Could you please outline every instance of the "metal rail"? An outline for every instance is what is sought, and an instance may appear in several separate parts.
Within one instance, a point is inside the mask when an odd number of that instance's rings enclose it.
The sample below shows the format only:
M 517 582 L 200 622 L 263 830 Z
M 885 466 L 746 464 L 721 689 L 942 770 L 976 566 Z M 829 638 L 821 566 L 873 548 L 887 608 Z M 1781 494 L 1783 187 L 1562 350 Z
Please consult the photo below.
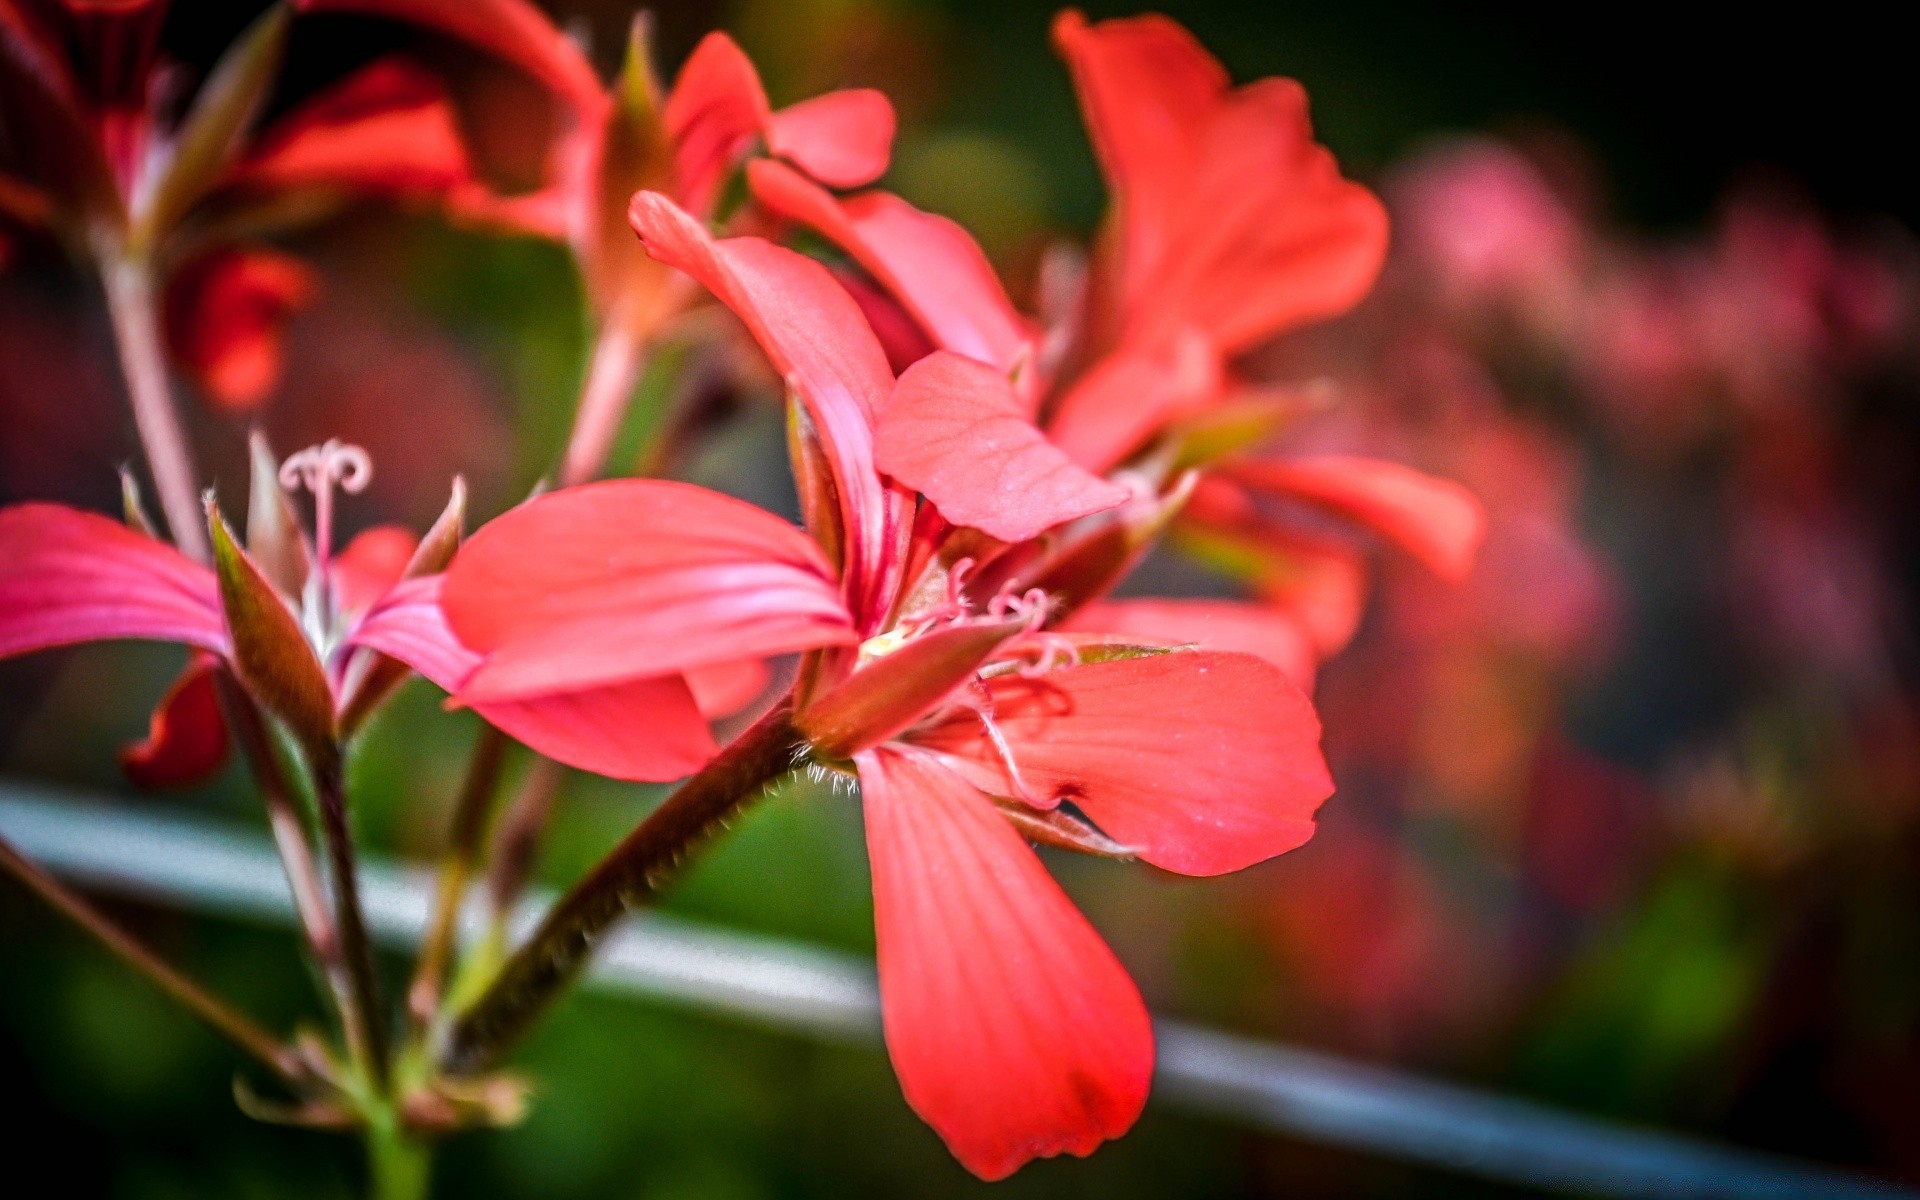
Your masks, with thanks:
M 1830 1169 L 1559 1111 L 1537 1104 L 1164 1019 L 1156 1022 L 1160 1049 L 1155 1102 L 1229 1121 L 1395 1159 L 1524 1186 L 1592 1195 L 1639 1197 L 1920 1200 L 1916 1191 Z M 201 818 L 153 812 L 37 786 L 0 783 L 0 834 L 32 858 L 86 886 L 215 916 L 275 924 L 290 924 L 294 912 L 276 856 L 264 837 Z M 873 967 L 860 957 L 651 912 L 628 922 L 603 942 L 587 984 L 605 990 L 660 998 L 834 1041 L 873 1044 L 878 1040 L 879 1010 Z M 363 864 L 363 897 L 374 936 L 394 946 L 413 946 L 425 931 L 432 878 L 424 871 L 371 862 Z M 549 897 L 539 897 L 522 916 L 530 923 Z

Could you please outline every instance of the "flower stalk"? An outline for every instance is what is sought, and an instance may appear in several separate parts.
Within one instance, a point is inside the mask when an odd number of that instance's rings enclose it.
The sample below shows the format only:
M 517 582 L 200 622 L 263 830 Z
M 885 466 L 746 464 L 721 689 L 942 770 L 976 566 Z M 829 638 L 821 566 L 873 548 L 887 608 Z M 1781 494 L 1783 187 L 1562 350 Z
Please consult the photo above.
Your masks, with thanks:
M 381 1002 L 372 949 L 359 894 L 356 857 L 347 815 L 343 763 L 337 747 L 329 747 L 313 754 L 309 765 L 332 884 L 336 928 L 350 996 L 343 1018 L 343 1030 L 352 1058 L 367 1074 L 371 1085 L 377 1092 L 385 1092 L 392 1077 L 386 1019 Z
M 805 762 L 805 743 L 792 724 L 790 708 L 778 705 L 667 799 L 556 904 L 526 943 L 509 959 L 496 978 L 451 1027 L 441 1064 L 451 1075 L 479 1073 L 509 1048 L 585 965 L 596 942 L 618 918 L 653 899 L 710 833 L 761 795 L 767 787 Z
M 440 867 L 430 927 L 419 956 L 407 998 L 409 1016 L 416 1031 L 424 1031 L 438 1012 L 458 930 L 459 918 L 470 882 L 478 865 L 485 834 L 493 808 L 508 743 L 507 737 L 490 725 L 482 727 L 471 755 L 468 771 L 454 809 L 448 845 Z

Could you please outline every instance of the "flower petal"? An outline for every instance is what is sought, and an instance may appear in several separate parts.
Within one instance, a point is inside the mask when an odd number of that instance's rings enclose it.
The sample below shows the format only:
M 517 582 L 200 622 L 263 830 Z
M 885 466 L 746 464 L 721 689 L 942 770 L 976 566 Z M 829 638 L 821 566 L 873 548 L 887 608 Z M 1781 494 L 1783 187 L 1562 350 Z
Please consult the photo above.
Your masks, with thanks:
M 1470 573 L 1486 529 L 1486 513 L 1477 498 L 1463 486 L 1386 460 L 1346 456 L 1321 456 L 1280 460 L 1242 460 L 1231 465 L 1231 475 L 1246 486 L 1291 497 L 1356 520 L 1391 541 L 1440 576 L 1456 582 Z
M 1034 335 L 1029 323 L 1015 310 L 990 262 L 973 238 L 957 222 L 917 209 L 888 192 L 871 192 L 842 200 L 780 162 L 760 159 L 748 165 L 748 179 L 757 201 L 775 213 L 806 225 L 843 249 L 907 310 L 937 345 L 1009 371 L 1029 351 Z
M 1149 349 L 1124 349 L 1103 359 L 1069 388 L 1047 425 L 1050 437 L 1076 462 L 1091 471 L 1108 471 L 1160 433 L 1170 422 L 1216 402 L 1223 392 L 1225 377 L 1218 353 L 1201 336 L 1187 329 L 1170 341 Z
M 949 522 L 981 530 L 1001 541 L 1020 543 L 1058 524 L 1122 505 L 1131 496 L 1126 488 L 1092 474 L 1073 462 L 1036 427 L 1001 370 L 948 351 L 938 351 L 910 367 L 901 377 L 879 419 L 875 437 L 875 461 L 882 471 L 925 495 Z
M 868 633 L 885 614 L 909 519 L 908 498 L 883 486 L 873 466 L 872 423 L 894 383 L 884 352 L 853 300 L 820 263 L 757 238 L 712 239 L 698 222 L 657 192 L 635 195 L 629 218 L 651 254 L 699 280 L 743 321 L 771 362 L 809 412 L 833 471 L 845 532 L 844 590 L 859 627 Z
M 491 522 L 465 543 L 447 574 L 442 600 L 451 626 L 464 644 L 487 659 L 461 686 L 460 698 L 469 702 L 532 698 L 747 658 L 757 658 L 856 639 L 827 565 L 815 544 L 802 532 L 750 504 L 693 485 L 659 480 L 615 480 L 568 489 L 537 498 Z
M 230 649 L 213 572 L 189 560 L 168 545 L 102 516 L 54 504 L 30 503 L 0 509 L 0 657 L 69 644 L 107 639 L 145 639 L 179 642 L 225 655 Z
M 366 610 L 396 585 L 407 573 L 419 543 L 410 530 L 398 525 L 383 525 L 367 529 L 355 536 L 330 562 L 336 607 L 342 612 L 350 614 Z
M 1250 654 L 1274 664 L 1303 690 L 1312 690 L 1318 659 L 1312 638 L 1293 615 L 1266 605 L 1233 601 L 1196 599 L 1125 599 L 1096 602 L 1075 612 L 1062 627 L 1069 631 L 1125 635 L 1131 640 L 1168 644 L 1189 644 L 1199 648 Z
M 296 10 L 305 13 L 345 12 L 377 16 L 417 25 L 465 42 L 512 65 L 545 85 L 581 114 L 595 114 L 605 105 L 605 94 L 590 64 L 571 40 L 535 5 L 522 0 L 296 0 Z
M 1083 1156 L 1130 1128 L 1143 1108 L 1152 1069 L 1153 1039 L 1146 1010 L 1127 972 L 1006 821 L 973 787 L 924 754 L 883 746 L 858 759 L 872 873 L 885 1042 L 907 1101 L 969 1170 L 988 1180 L 1003 1178 L 1033 1158 L 1067 1152 Z
M 583 770 L 615 778 L 655 782 L 677 779 L 702 767 L 718 748 L 686 682 L 675 674 L 627 680 L 616 684 L 520 700 L 479 703 L 472 706 L 483 719 L 542 754 Z M 410 578 L 393 589 L 354 629 L 353 644 L 399 660 L 448 692 L 457 692 L 481 658 L 455 639 L 438 601 L 444 577 Z
M 1144 860 L 1183 874 L 1210 875 L 1233 871 L 1296 848 L 1312 837 L 1314 811 L 1334 789 L 1319 747 L 1320 724 L 1308 697 L 1272 664 L 1245 654 L 1198 650 L 1086 663 L 1032 677 L 1011 673 L 987 679 L 993 716 L 1027 787 L 1043 806 L 1071 799 L 1114 840 L 1140 848 Z M 913 739 L 973 760 L 968 777 L 993 794 L 1020 795 L 974 714 L 966 714 Z
M 118 757 L 122 769 L 130 781 L 141 788 L 188 786 L 210 777 L 226 760 L 230 744 L 215 685 L 215 672 L 223 669 L 219 657 L 197 650 L 153 711 L 147 738 L 123 747 Z
M 883 93 L 869 88 L 839 90 L 805 100 L 771 114 L 765 121 L 765 135 L 769 151 L 792 162 L 814 178 L 837 189 L 867 185 L 886 172 L 896 125 L 892 104 Z
M 277 386 L 284 366 L 286 326 L 294 313 L 309 303 L 316 286 L 315 273 L 297 258 L 267 250 L 222 248 L 192 261 L 170 279 L 165 296 L 165 330 L 171 356 L 207 397 L 227 412 L 242 413 L 256 408 Z
M 692 212 L 705 214 L 710 208 L 729 172 L 765 127 L 771 108 L 752 61 L 728 35 L 717 31 L 704 37 L 684 64 L 665 103 L 662 116 L 674 146 L 679 199 Z

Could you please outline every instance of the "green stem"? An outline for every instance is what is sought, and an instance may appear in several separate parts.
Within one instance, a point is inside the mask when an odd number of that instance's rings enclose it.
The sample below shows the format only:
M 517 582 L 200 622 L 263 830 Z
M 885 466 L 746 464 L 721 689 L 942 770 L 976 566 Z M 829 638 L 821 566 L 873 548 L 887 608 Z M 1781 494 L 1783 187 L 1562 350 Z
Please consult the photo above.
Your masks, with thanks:
M 664 802 L 557 903 L 531 938 L 512 956 L 483 994 L 451 1027 L 443 1063 L 452 1074 L 480 1072 L 508 1048 L 585 965 L 596 941 L 621 916 L 652 899 L 714 829 L 797 766 L 796 752 L 805 744 L 791 723 L 791 710 L 784 704 L 770 712 Z
M 304 1073 L 296 1056 L 257 1024 L 141 945 L 77 894 L 0 839 L 0 873 L 10 875 L 115 956 L 292 1085 L 302 1084 Z
M 441 864 L 432 920 L 408 993 L 408 1010 L 416 1030 L 425 1030 L 437 1014 L 468 885 L 477 864 L 508 743 L 506 737 L 491 726 L 483 726 L 472 752 L 467 775 L 455 807 L 447 848 Z
M 396 1114 L 390 1111 L 370 1119 L 365 1133 L 370 1179 L 370 1200 L 426 1200 L 429 1190 L 432 1146 L 427 1140 L 410 1135 Z
M 336 748 L 315 755 L 310 765 L 333 890 L 335 926 L 350 988 L 349 1003 L 342 1019 L 349 1047 L 376 1092 L 385 1093 L 391 1078 L 388 1037 L 370 940 L 359 895 L 356 858 L 347 815 L 342 761 Z

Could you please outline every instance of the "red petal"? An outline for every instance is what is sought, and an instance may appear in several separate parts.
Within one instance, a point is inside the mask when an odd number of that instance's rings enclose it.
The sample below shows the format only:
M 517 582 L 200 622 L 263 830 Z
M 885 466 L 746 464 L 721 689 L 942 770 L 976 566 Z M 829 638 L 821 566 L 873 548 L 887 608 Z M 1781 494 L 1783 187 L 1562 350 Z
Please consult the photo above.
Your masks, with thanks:
M 450 100 L 440 82 L 422 68 L 399 59 L 378 60 L 299 106 L 265 133 L 260 147 L 227 175 L 231 184 L 260 188 L 339 187 L 379 193 L 445 193 L 472 181 L 473 171 Z
M 1477 498 L 1462 485 L 1383 460 L 1340 455 L 1282 460 L 1241 461 L 1229 468 L 1235 478 L 1252 488 L 1285 494 L 1356 520 L 1391 541 L 1442 577 L 1457 582 L 1470 572 L 1485 532 L 1486 516 Z
M 1270 79 L 1233 91 L 1222 67 L 1178 24 L 1156 15 L 1090 24 L 1071 11 L 1055 22 L 1055 38 L 1073 73 L 1087 122 L 1110 184 L 1121 228 L 1119 297 L 1127 313 L 1126 339 L 1154 346 L 1186 325 L 1207 333 L 1225 354 L 1237 353 L 1292 325 L 1346 311 L 1370 288 L 1384 257 L 1388 232 L 1384 209 L 1368 190 L 1341 178 L 1331 154 L 1312 140 L 1304 90 L 1291 80 Z
M 718 750 L 709 728 L 684 680 L 671 675 L 627 680 L 611 686 L 584 689 L 527 699 L 473 704 L 476 713 L 506 733 L 543 754 L 584 770 L 616 778 L 657 782 L 683 777 L 702 766 Z M 454 637 L 439 602 L 445 575 L 409 579 L 395 588 L 354 628 L 351 643 L 394 657 L 448 692 L 457 692 L 482 660 Z
M 700 711 L 709 721 L 736 715 L 765 691 L 773 674 L 764 660 L 746 659 L 689 669 L 684 675 Z
M 1001 370 L 948 351 L 939 351 L 914 364 L 900 379 L 879 420 L 875 438 L 875 461 L 881 470 L 925 495 L 948 521 L 980 530 L 1001 541 L 1020 543 L 1055 525 L 1121 505 L 1130 492 L 1077 466 L 1034 425 Z
M 276 386 L 283 370 L 285 329 L 292 315 L 308 303 L 316 287 L 314 272 L 299 260 L 276 252 L 249 248 L 218 250 L 194 260 L 171 278 L 165 297 L 166 334 L 172 358 L 209 398 L 231 413 L 255 408 Z
M 366 610 L 403 579 L 419 543 L 410 530 L 398 525 L 384 525 L 368 529 L 355 536 L 330 562 L 335 603 L 340 611 L 350 614 Z
M 1097 602 L 1075 612 L 1063 626 L 1067 631 L 1122 635 L 1131 640 L 1250 654 L 1274 664 L 1305 692 L 1313 688 L 1318 658 L 1312 638 L 1293 615 L 1269 606 L 1242 602 L 1198 599 L 1126 599 Z
M 750 504 L 681 482 L 617 479 L 538 497 L 488 524 L 462 547 L 447 575 L 442 601 L 452 627 L 465 644 L 487 660 L 461 687 L 464 701 L 522 699 L 855 640 L 842 603 L 818 547 L 800 531 Z
M 1225 380 L 1219 356 L 1205 340 L 1189 332 L 1151 350 L 1123 350 L 1102 360 L 1067 391 L 1048 426 L 1050 436 L 1076 462 L 1092 471 L 1106 471 L 1146 444 L 1171 421 L 1213 403 L 1221 394 Z
M 665 197 L 645 191 L 634 197 L 629 216 L 651 255 L 697 278 L 744 322 L 774 366 L 808 409 L 833 469 L 849 551 L 842 571 L 849 604 L 862 631 L 869 631 L 887 607 L 908 519 L 905 497 L 884 488 L 872 464 L 872 421 L 894 383 L 884 352 L 850 296 L 820 263 L 757 238 L 711 239 L 701 225 Z
M 513 65 L 544 84 L 581 114 L 598 113 L 605 104 L 605 93 L 590 64 L 577 48 L 538 7 L 523 0 L 296 0 L 296 10 L 309 13 L 344 12 L 374 15 L 418 25 L 466 42 Z
M 1010 826 L 974 788 L 926 755 L 884 746 L 859 756 L 859 766 L 874 890 L 879 973 L 886 1044 L 907 1101 L 969 1170 L 988 1180 L 1003 1178 L 1031 1159 L 1067 1152 L 1083 1156 L 1130 1128 L 1144 1107 L 1152 1068 L 1153 1040 L 1146 1009 L 1123 967 Z
M 740 47 L 724 33 L 715 32 L 705 36 L 684 65 L 663 107 L 663 120 L 674 143 L 679 198 L 692 212 L 707 213 L 729 172 L 766 126 L 771 109 L 755 68 Z
M 229 739 L 214 683 L 215 673 L 222 668 L 218 656 L 196 651 L 154 710 L 146 739 L 122 748 L 118 761 L 131 783 L 144 788 L 187 786 L 207 779 L 223 765 L 229 750 Z
M 893 107 L 884 94 L 872 89 L 847 89 L 818 96 L 779 110 L 766 119 L 765 132 L 769 151 L 794 163 L 812 177 L 835 188 L 861 187 L 878 178 L 887 169 L 896 122 Z
M 29 503 L 0 510 L 0 658 L 40 649 L 96 640 L 143 639 L 180 642 L 225 655 L 230 647 L 213 573 L 160 541 L 101 516 L 53 504 Z
M 761 159 L 748 165 L 748 180 L 757 199 L 770 210 L 808 226 L 846 251 L 888 292 L 904 305 L 924 330 L 940 346 L 1010 371 L 1029 350 L 1034 333 L 1014 308 L 990 262 L 970 234 L 952 220 L 919 210 L 890 193 L 872 192 L 841 200 L 782 163 Z
M 1138 848 L 1144 860 L 1180 873 L 1206 876 L 1236 870 L 1298 847 L 1312 837 L 1314 811 L 1334 789 L 1319 747 L 1320 725 L 1309 698 L 1273 665 L 1249 655 L 1201 650 L 1083 664 L 1029 678 L 1014 673 L 988 679 L 993 716 L 1027 785 L 1042 804 L 1071 799 L 1114 840 Z M 973 714 L 967 714 L 914 740 L 968 756 L 980 766 L 968 774 L 995 794 L 1019 795 Z

